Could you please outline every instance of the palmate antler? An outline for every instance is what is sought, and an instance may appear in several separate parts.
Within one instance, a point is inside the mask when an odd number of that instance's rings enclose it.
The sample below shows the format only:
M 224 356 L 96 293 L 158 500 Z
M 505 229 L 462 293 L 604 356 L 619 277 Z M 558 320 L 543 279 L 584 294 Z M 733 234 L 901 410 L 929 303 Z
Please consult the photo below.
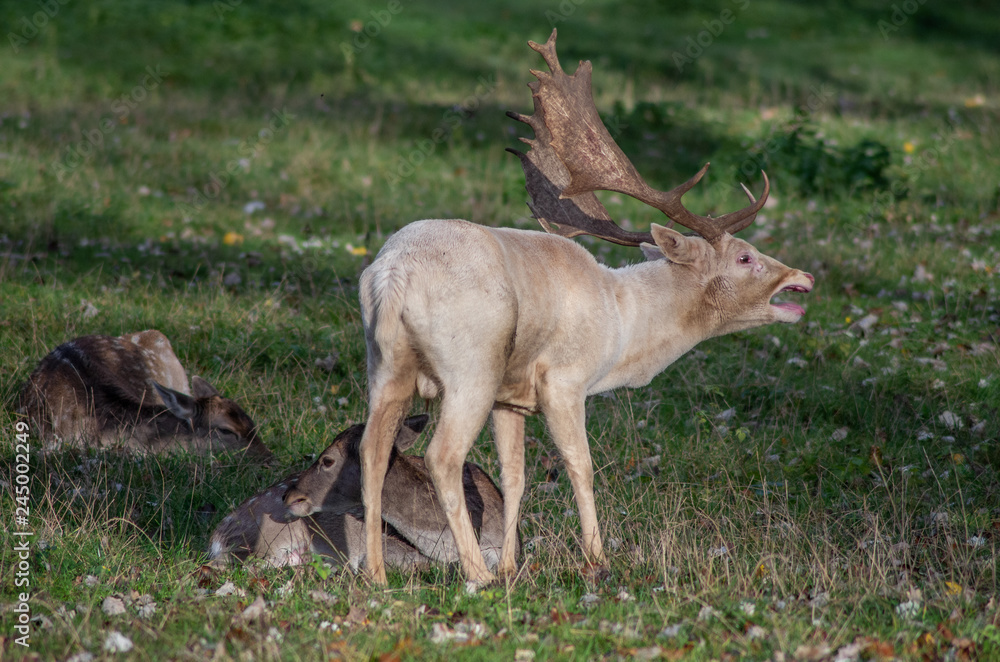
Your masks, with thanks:
M 528 84 L 533 93 L 534 115 L 528 116 L 508 111 L 508 116 L 532 126 L 534 139 L 520 138 L 531 148 L 526 154 L 510 148 L 521 160 L 531 201 L 529 205 L 535 217 L 548 232 L 568 237 L 589 234 L 623 245 L 636 246 L 643 242 L 654 243 L 650 234 L 625 231 L 615 224 L 593 192 L 599 190 L 620 192 L 660 210 L 672 220 L 696 232 L 713 244 L 726 233 L 732 234 L 749 226 L 769 195 L 769 181 L 764 173 L 764 191 L 759 201 L 743 186 L 752 204 L 746 208 L 714 218 L 694 214 L 683 206 L 681 199 L 706 173 L 709 163 L 686 182 L 667 192 L 651 189 L 611 137 L 600 118 L 593 100 L 591 85 L 592 67 L 590 61 L 582 61 L 572 76 L 565 73 L 558 60 L 555 47 L 557 32 L 554 28 L 547 42 L 542 45 L 529 41 L 529 46 L 543 56 L 551 72 L 530 71 L 538 80 Z

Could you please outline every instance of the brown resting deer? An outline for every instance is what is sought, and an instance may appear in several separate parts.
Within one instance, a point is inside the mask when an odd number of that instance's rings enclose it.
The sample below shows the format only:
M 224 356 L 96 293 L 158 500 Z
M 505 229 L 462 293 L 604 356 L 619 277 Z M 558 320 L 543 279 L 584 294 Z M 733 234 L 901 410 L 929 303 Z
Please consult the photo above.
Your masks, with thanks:
M 48 447 L 93 443 L 104 446 L 121 441 L 128 447 L 140 451 L 159 452 L 181 449 L 202 453 L 225 450 L 241 452 L 254 459 L 264 461 L 271 459 L 272 454 L 258 438 L 254 422 L 238 404 L 223 396 L 204 379 L 194 376 L 189 389 L 185 372 L 166 336 L 157 330 L 147 330 L 118 337 L 98 335 L 82 336 L 59 346 L 40 361 L 21 390 L 19 410 L 27 415 Z
M 395 438 L 382 485 L 381 520 L 395 534 L 413 547 L 427 560 L 444 563 L 459 562 L 459 551 L 435 492 L 423 458 L 401 453 L 412 445 L 427 422 L 427 415 L 408 417 Z M 340 434 L 312 466 L 301 473 L 285 495 L 284 502 L 290 515 L 318 520 L 346 515 L 349 520 L 362 514 L 362 490 L 359 446 L 365 426 L 357 425 Z M 467 514 L 478 538 L 477 546 L 488 567 L 497 567 L 504 538 L 504 508 L 502 495 L 487 474 L 477 465 L 467 462 L 462 465 L 462 488 Z M 363 538 L 348 539 L 348 548 L 362 555 L 365 550 Z M 393 556 L 388 563 L 398 566 L 402 550 L 396 543 L 386 550 Z M 520 543 L 515 528 L 514 556 L 518 554 Z M 402 555 L 406 564 L 416 564 L 410 556 Z M 394 536 L 379 535 L 387 541 Z
M 524 488 L 524 416 L 542 412 L 574 488 L 582 529 L 582 548 L 593 565 L 606 565 L 594 502 L 592 465 L 585 425 L 585 398 L 621 386 L 641 387 L 704 339 L 775 322 L 796 323 L 805 311 L 794 303 L 770 301 L 779 292 L 810 292 L 814 277 L 770 258 L 733 234 L 751 224 L 770 192 L 766 176 L 763 195 L 746 208 L 714 218 L 698 216 L 684 208 L 680 197 L 700 180 L 706 168 L 670 192 L 655 191 L 645 182 L 603 126 L 591 96 L 591 63 L 583 62 L 571 77 L 562 70 L 555 52 L 555 29 L 545 45 L 528 44 L 545 59 L 552 73 L 533 72 L 533 116 L 510 115 L 534 128 L 528 154 L 517 153 L 525 170 L 533 214 L 551 234 L 481 226 L 461 220 L 427 220 L 409 224 L 391 237 L 361 277 L 360 293 L 369 378 L 369 416 L 360 449 L 365 513 L 382 512 L 383 479 L 398 427 L 416 395 L 441 398 L 439 423 L 426 451 L 426 465 L 455 539 L 466 579 L 481 585 L 495 578 L 478 549 L 462 486 L 463 460 L 490 415 L 502 468 L 505 532 L 498 573 L 515 571 L 515 529 Z M 649 233 L 628 233 L 615 226 L 593 191 L 614 190 L 649 204 L 701 236 L 689 236 L 653 223 Z M 648 261 L 614 270 L 599 264 L 587 250 L 567 238 L 582 233 L 641 248 Z M 375 583 L 385 584 L 381 529 L 366 516 L 367 569 Z
M 297 487 L 302 472 L 297 472 L 245 501 L 219 523 L 210 538 L 209 557 L 213 563 L 226 563 L 233 559 L 245 561 L 255 557 L 272 566 L 297 565 L 309 562 L 314 554 L 325 557 L 337 564 L 347 563 L 356 571 L 364 558 L 363 521 L 360 514 L 360 485 L 355 488 L 356 494 L 341 505 L 300 517 L 292 514 L 285 502 L 286 493 Z M 384 522 L 385 563 L 390 567 L 405 570 L 426 568 L 433 561 Z M 406 420 L 397 435 L 395 444 L 398 449 L 407 449 L 414 443 L 427 421 L 427 416 L 415 416 Z M 353 464 L 357 467 L 357 448 L 364 426 L 356 424 L 338 435 L 330 448 L 353 447 Z M 386 482 L 387 495 L 384 506 L 391 511 L 393 502 L 390 476 Z M 355 468 L 345 473 L 357 475 L 360 469 Z M 498 509 L 497 518 L 502 517 L 502 510 Z M 495 495 L 499 499 L 499 493 L 494 486 Z M 448 529 L 445 522 L 441 530 Z M 436 509 L 436 502 L 429 506 Z M 499 551 L 499 537 L 496 544 Z

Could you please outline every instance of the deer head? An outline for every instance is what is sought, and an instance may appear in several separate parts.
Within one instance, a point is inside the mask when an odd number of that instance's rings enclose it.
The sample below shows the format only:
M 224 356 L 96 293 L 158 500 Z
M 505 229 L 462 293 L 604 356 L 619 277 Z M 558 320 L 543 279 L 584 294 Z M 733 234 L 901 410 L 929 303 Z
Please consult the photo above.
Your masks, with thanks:
M 774 322 L 795 322 L 805 313 L 801 306 L 786 302 L 770 302 L 780 292 L 809 292 L 814 284 L 813 276 L 789 268 L 732 235 L 750 225 L 766 201 L 770 191 L 767 175 L 762 172 L 765 187 L 759 200 L 743 185 L 751 205 L 715 218 L 692 213 L 682 204 L 682 196 L 700 181 L 709 167 L 708 163 L 689 180 L 669 191 L 659 191 L 648 185 L 609 134 L 596 109 L 591 90 L 592 65 L 582 61 L 573 75 L 568 75 L 560 65 L 555 47 L 557 32 L 554 28 L 545 45 L 529 41 L 529 46 L 543 57 L 551 72 L 531 70 L 538 80 L 530 83 L 535 114 L 528 116 L 509 111 L 507 115 L 532 127 L 535 139 L 520 138 L 531 147 L 528 153 L 507 149 L 518 156 L 524 169 L 533 214 L 547 232 L 567 237 L 587 234 L 626 246 L 640 246 L 648 260 L 666 259 L 688 268 L 690 280 L 705 286 L 707 307 L 697 312 L 699 328 L 709 326 L 709 335 L 719 335 Z M 647 233 L 625 231 L 612 221 L 605 207 L 593 192 L 599 190 L 621 192 L 661 211 L 669 218 L 701 236 L 686 236 L 668 227 L 653 224 Z
M 234 401 L 221 395 L 217 389 L 201 377 L 195 376 L 191 380 L 192 394 L 188 395 L 164 386 L 154 381 L 150 382 L 167 410 L 160 416 L 171 417 L 182 425 L 177 436 L 188 449 L 198 451 L 242 451 L 249 457 L 263 461 L 270 461 L 274 456 L 259 439 L 255 424 L 248 414 Z M 167 438 L 163 443 L 166 447 L 179 444 L 178 440 Z M 168 426 L 177 424 L 169 421 Z
M 355 425 L 342 432 L 320 456 L 315 463 L 301 474 L 296 484 L 285 494 L 285 503 L 293 516 L 304 517 L 320 512 L 344 513 L 361 506 L 361 470 L 359 456 L 359 446 L 365 425 Z M 427 414 L 406 418 L 396 437 L 393 456 L 412 447 L 429 420 Z

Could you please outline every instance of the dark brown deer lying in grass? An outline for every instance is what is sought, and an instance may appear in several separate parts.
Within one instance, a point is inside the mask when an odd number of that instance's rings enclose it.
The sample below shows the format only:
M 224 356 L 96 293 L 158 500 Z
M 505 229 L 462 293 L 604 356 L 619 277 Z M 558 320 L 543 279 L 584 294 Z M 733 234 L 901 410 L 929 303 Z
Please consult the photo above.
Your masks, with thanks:
M 308 560 L 313 552 L 358 567 L 365 553 L 361 515 L 360 468 L 357 449 L 365 426 L 355 425 L 342 432 L 309 469 L 292 475 L 250 499 L 222 521 L 211 536 L 209 555 L 213 560 L 258 557 L 273 565 L 294 565 Z M 433 562 L 457 562 L 457 550 L 420 458 L 401 454 L 414 443 L 427 422 L 427 415 L 406 418 L 395 439 L 393 458 L 385 478 L 382 520 L 387 565 L 400 569 L 423 568 Z M 478 466 L 467 464 L 465 489 L 472 519 L 479 527 L 483 552 L 496 565 L 502 542 L 502 497 L 494 484 Z
M 685 209 L 680 198 L 702 178 L 705 169 L 670 192 L 655 191 L 644 181 L 604 127 L 592 100 L 590 62 L 582 63 L 572 77 L 557 62 L 554 30 L 546 45 L 530 44 L 544 58 L 552 73 L 533 72 L 533 116 L 511 115 L 535 130 L 529 153 L 520 154 L 534 215 L 551 234 L 478 225 L 456 219 L 414 222 L 391 236 L 360 280 L 360 295 L 368 358 L 369 417 L 361 448 L 365 513 L 382 511 L 383 481 L 395 432 L 417 393 L 423 398 L 441 397 L 440 418 L 426 453 L 426 463 L 458 547 L 464 573 L 474 583 L 486 583 L 494 577 L 478 549 L 462 486 L 464 459 L 490 414 L 501 463 L 506 529 L 499 572 L 514 571 L 514 534 L 524 487 L 524 416 L 542 412 L 572 483 L 581 520 L 583 550 L 593 564 L 606 564 L 593 495 L 593 471 L 585 424 L 586 396 L 624 386 L 641 387 L 698 343 L 712 337 L 775 322 L 795 323 L 805 312 L 798 304 L 771 302 L 777 293 L 811 291 L 814 277 L 770 258 L 733 234 L 751 224 L 770 192 L 766 176 L 763 196 L 746 208 L 714 218 L 698 216 Z M 654 223 L 648 233 L 628 233 L 613 223 L 593 191 L 614 190 L 649 204 L 701 236 L 689 236 Z M 599 264 L 587 250 L 567 238 L 584 232 L 626 245 L 640 246 L 648 261 L 615 270 Z M 375 582 L 384 583 L 380 529 L 366 517 L 367 565 Z
M 121 442 L 133 449 L 154 452 L 182 449 L 198 452 L 229 450 L 243 452 L 257 460 L 268 460 L 273 456 L 258 438 L 254 423 L 242 408 L 199 377 L 193 377 L 189 390 L 185 372 L 166 337 L 160 331 L 148 330 L 119 337 L 92 335 L 80 337 L 59 346 L 43 358 L 22 389 L 19 409 L 27 415 L 48 447 L 64 444 L 88 444 L 106 445 Z

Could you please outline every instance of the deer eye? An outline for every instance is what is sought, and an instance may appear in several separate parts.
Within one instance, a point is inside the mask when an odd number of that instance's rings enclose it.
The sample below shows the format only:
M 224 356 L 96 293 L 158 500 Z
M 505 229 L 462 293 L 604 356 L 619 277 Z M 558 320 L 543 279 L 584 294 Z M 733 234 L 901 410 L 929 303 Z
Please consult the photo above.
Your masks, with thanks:
M 237 436 L 235 431 L 225 427 L 217 428 L 217 433 L 224 436 Z
M 324 456 L 320 458 L 320 463 L 323 468 L 327 469 L 331 468 L 334 464 L 334 459 L 328 456 Z
M 749 253 L 742 253 L 738 258 L 738 262 L 741 264 L 749 264 L 753 263 L 753 256 Z

